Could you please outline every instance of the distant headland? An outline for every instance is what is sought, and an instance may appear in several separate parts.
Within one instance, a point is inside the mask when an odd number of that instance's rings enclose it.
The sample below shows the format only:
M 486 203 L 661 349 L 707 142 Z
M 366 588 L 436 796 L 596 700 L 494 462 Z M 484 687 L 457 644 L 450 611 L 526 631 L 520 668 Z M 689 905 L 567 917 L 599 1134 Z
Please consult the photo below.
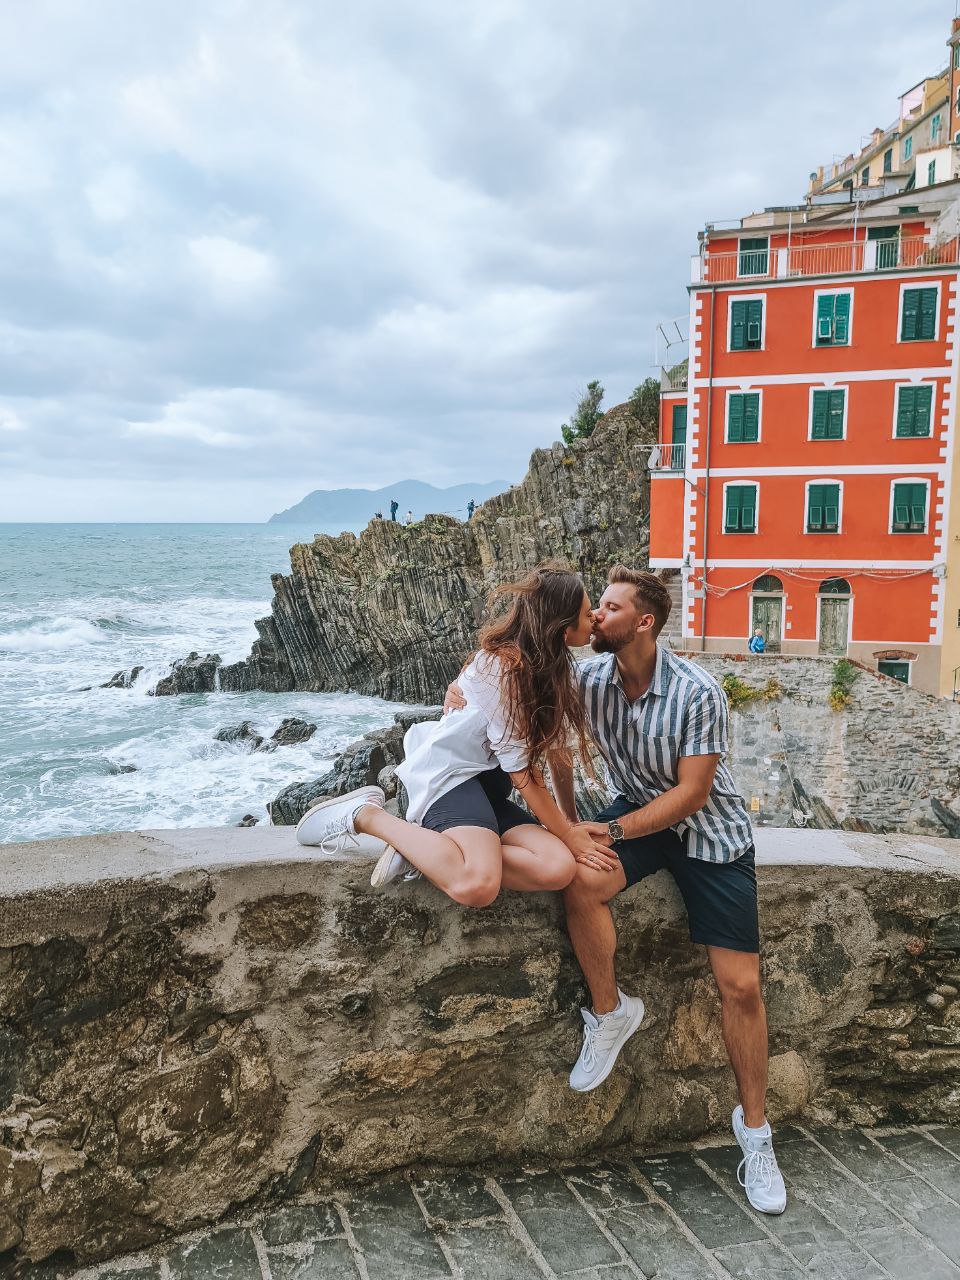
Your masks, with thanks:
M 447 514 L 465 519 L 468 502 L 472 499 L 477 505 L 510 487 L 507 481 L 493 481 L 481 484 L 463 484 L 442 489 L 417 480 L 404 480 L 379 489 L 346 488 L 331 490 L 315 490 L 293 506 L 270 517 L 269 523 L 291 523 L 314 522 L 326 525 L 342 521 L 349 525 L 364 524 L 374 517 L 378 510 L 389 519 L 391 499 L 398 503 L 397 519 L 403 520 L 409 510 L 417 520 L 428 514 Z

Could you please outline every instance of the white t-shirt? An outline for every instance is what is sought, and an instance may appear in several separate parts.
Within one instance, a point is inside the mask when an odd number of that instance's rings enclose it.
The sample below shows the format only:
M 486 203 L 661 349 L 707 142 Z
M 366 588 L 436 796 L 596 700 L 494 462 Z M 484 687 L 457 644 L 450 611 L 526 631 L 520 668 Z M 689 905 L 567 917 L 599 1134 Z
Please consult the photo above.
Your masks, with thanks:
M 404 737 L 405 760 L 395 770 L 408 794 L 407 820 L 418 824 L 433 803 L 462 782 L 499 765 L 508 773 L 521 771 L 527 767 L 528 755 L 526 743 L 513 736 L 501 691 L 501 670 L 499 657 L 481 651 L 456 679 L 468 704 L 464 708 L 450 712 L 439 721 L 428 721 L 412 725 Z

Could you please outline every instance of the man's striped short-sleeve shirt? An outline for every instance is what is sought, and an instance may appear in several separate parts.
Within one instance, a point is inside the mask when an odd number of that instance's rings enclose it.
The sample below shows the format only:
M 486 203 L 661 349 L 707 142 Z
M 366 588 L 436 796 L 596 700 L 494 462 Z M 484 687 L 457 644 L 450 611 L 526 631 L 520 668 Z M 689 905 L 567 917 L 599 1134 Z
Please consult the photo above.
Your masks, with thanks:
M 594 737 L 605 762 L 610 791 L 641 807 L 677 784 L 677 768 L 680 757 L 715 754 L 721 757 L 707 804 L 672 828 L 686 839 L 688 855 L 712 862 L 726 862 L 738 859 L 753 843 L 752 829 L 746 808 L 724 759 L 728 744 L 728 711 L 726 697 L 718 682 L 702 668 L 658 645 L 655 669 L 648 689 L 632 703 L 623 689 L 614 654 L 606 653 L 577 664 L 577 673 Z

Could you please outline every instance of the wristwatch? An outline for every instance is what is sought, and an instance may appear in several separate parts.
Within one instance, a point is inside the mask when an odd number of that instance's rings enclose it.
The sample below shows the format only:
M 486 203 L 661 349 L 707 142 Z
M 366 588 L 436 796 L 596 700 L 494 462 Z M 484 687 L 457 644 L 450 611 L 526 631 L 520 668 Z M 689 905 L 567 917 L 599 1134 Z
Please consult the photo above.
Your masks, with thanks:
M 622 826 L 618 820 L 612 820 L 607 823 L 608 833 L 612 841 L 616 842 L 624 839 L 625 834 Z

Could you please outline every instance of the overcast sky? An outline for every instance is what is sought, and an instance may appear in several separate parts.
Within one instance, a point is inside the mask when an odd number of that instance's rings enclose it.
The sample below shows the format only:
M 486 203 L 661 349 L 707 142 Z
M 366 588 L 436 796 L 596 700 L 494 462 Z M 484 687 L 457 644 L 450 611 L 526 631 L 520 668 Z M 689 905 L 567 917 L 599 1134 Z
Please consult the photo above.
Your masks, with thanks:
M 685 313 L 689 259 L 702 223 L 802 198 L 810 169 L 858 146 L 862 135 L 895 119 L 898 93 L 945 64 L 953 0 L 809 0 L 804 6 L 586 0 L 326 0 L 35 0 L 3 7 L 0 37 L 0 520 L 262 520 L 317 487 L 376 486 L 412 476 L 439 484 L 520 478 L 531 450 L 556 438 L 578 387 L 599 376 L 613 405 L 650 373 L 655 323 Z

